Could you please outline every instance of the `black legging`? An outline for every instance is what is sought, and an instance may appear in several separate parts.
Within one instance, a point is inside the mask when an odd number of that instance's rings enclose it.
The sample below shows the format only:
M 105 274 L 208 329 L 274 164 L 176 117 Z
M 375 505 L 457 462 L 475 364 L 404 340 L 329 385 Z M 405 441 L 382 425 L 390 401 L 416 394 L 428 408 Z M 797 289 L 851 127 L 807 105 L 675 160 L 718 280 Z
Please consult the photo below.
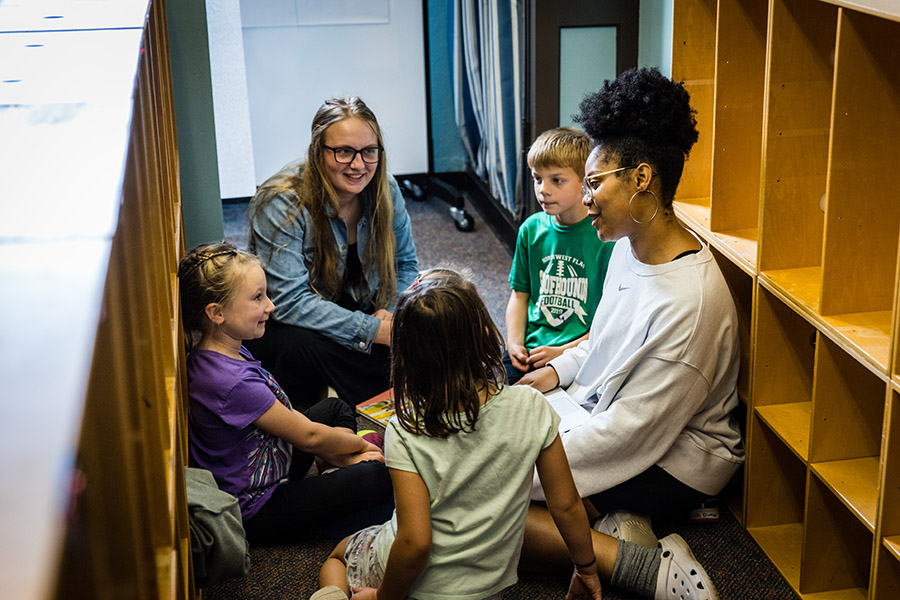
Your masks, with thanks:
M 392 485 L 387 469 L 382 463 L 373 461 L 360 463 L 322 475 L 306 477 L 315 457 L 294 447 L 288 482 L 281 484 L 255 515 L 244 521 L 246 537 L 254 545 L 274 544 L 295 542 L 317 532 L 336 538 L 341 538 L 367 526 L 384 522 L 390 518 L 393 507 Z M 356 420 L 353 410 L 345 403 L 335 398 L 329 398 L 318 403 L 304 413 L 311 420 L 323 424 L 356 430 Z
M 590 501 L 601 514 L 616 510 L 622 510 L 649 515 L 652 520 L 659 520 L 675 516 L 683 516 L 690 510 L 698 506 L 710 496 L 700 492 L 683 483 L 659 467 L 655 465 L 633 478 L 614 487 L 589 497 Z
M 325 386 L 332 386 L 342 400 L 354 406 L 390 388 L 390 347 L 374 343 L 369 354 L 344 347 L 321 333 L 309 329 L 278 323 L 270 319 L 264 336 L 257 340 L 248 340 L 243 343 L 279 383 L 294 406 L 306 407 L 316 402 Z

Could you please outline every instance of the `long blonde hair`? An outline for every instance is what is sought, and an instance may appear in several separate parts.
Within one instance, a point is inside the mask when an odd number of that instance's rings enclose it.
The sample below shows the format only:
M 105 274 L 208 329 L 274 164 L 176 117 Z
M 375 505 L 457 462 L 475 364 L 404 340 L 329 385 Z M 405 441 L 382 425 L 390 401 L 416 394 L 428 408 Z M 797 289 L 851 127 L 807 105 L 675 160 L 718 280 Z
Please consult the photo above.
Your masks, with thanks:
M 344 119 L 354 117 L 365 121 L 376 135 L 378 145 L 383 147 L 383 136 L 374 114 L 364 102 L 357 97 L 328 99 L 318 110 L 313 120 L 306 162 L 298 161 L 287 166 L 264 182 L 259 188 L 251 201 L 248 212 L 248 220 L 252 223 L 263 208 L 279 195 L 289 198 L 292 204 L 284 220 L 279 224 L 273 238 L 293 227 L 302 209 L 308 210 L 313 226 L 314 259 L 310 271 L 310 284 L 314 292 L 333 301 L 340 296 L 343 282 L 338 270 L 339 253 L 329 219 L 337 218 L 338 204 L 336 192 L 325 170 L 325 133 L 331 125 Z M 372 215 L 370 235 L 362 256 L 362 265 L 364 274 L 374 265 L 380 280 L 380 285 L 372 301 L 376 308 L 387 308 L 397 294 L 397 281 L 395 265 L 395 239 L 393 229 L 393 205 L 383 152 L 367 189 L 369 206 Z M 257 240 L 251 226 L 250 250 L 257 252 Z M 261 257 L 266 261 L 271 260 L 272 254 L 280 250 L 284 245 L 270 248 L 268 257 Z M 325 209 L 330 206 L 333 217 Z

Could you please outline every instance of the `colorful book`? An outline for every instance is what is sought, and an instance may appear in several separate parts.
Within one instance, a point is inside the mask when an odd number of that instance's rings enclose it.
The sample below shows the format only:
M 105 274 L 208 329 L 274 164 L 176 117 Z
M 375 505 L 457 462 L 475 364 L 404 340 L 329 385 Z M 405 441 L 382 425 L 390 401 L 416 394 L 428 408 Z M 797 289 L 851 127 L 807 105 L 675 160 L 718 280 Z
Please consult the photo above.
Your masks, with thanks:
M 356 412 L 360 415 L 385 428 L 389 420 L 394 413 L 393 392 L 392 388 L 382 393 L 377 395 L 370 399 L 361 403 L 356 406 Z

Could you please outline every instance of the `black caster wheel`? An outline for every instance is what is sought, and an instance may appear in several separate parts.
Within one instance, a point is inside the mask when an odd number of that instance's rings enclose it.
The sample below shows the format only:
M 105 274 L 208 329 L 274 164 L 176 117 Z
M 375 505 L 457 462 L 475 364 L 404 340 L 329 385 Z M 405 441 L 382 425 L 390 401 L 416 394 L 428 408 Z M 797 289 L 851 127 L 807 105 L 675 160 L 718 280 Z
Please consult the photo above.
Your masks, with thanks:
M 457 229 L 462 232 L 469 232 L 474 230 L 474 221 L 470 215 L 463 209 L 451 208 L 451 214 L 454 220 L 454 223 Z
M 403 193 L 404 197 L 411 198 L 415 201 L 421 201 L 425 200 L 425 191 L 421 186 L 414 182 L 407 179 L 405 179 L 400 182 L 401 190 Z

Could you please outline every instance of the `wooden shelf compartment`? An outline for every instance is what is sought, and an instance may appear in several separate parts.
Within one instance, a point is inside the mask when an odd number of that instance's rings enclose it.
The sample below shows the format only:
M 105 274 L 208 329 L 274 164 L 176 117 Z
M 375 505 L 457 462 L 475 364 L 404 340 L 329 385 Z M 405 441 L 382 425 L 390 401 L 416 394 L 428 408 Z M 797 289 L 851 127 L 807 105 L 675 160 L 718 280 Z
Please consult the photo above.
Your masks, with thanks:
M 800 315 L 765 288 L 758 284 L 756 292 L 756 312 L 754 328 L 755 348 L 753 357 L 751 386 L 753 391 L 752 404 L 753 408 L 776 404 L 790 404 L 800 402 L 811 402 L 812 396 L 815 349 L 817 334 L 816 329 Z
M 750 527 L 746 529 L 789 584 L 795 591 L 799 589 L 802 538 L 802 523 L 790 523 L 789 524 L 754 527 Z
M 822 267 L 808 267 L 804 268 L 771 271 L 758 274 L 758 282 L 771 293 L 796 310 L 808 321 L 878 376 L 886 379 L 891 348 L 890 329 L 893 316 L 891 311 L 822 316 L 819 311 L 819 291 L 821 287 Z
M 674 208 L 677 218 L 684 224 L 746 273 L 752 277 L 756 276 L 758 228 L 738 230 L 718 231 L 710 231 L 709 215 L 710 211 L 707 198 L 707 204 L 695 203 L 690 200 L 674 201 Z
M 812 403 L 808 402 L 791 403 L 759 406 L 755 409 L 758 416 L 793 453 L 804 462 L 808 461 L 811 413 Z
M 815 375 L 812 406 L 809 459 L 810 465 L 823 481 L 866 525 L 870 532 L 874 532 L 877 511 L 880 458 L 886 399 L 886 382 L 873 374 L 829 339 L 820 335 L 817 343 Z
M 877 509 L 877 487 L 879 464 L 878 456 L 853 459 L 839 460 L 810 464 L 811 469 L 828 489 L 863 523 L 870 533 L 874 532 Z
M 853 589 L 867 592 L 871 562 L 873 535 L 859 519 L 847 509 L 844 505 L 814 473 L 810 471 L 808 485 L 801 562 L 799 591 L 803 594 L 838 590 Z
M 773 270 L 758 273 L 759 281 L 773 293 L 779 296 L 784 302 L 795 305 L 801 310 L 809 321 L 814 322 L 818 321 L 819 311 L 819 300 L 822 272 L 821 266 Z
M 895 540 L 895 548 L 900 547 L 900 392 L 892 388 L 888 394 L 889 398 L 882 455 L 883 469 L 881 484 L 880 508 L 881 512 L 880 534 L 886 539 Z
M 720 0 L 718 8 L 715 88 L 710 211 L 710 230 L 714 232 L 753 231 L 758 228 L 759 213 L 760 167 L 762 147 L 764 91 L 766 59 L 768 3 L 752 0 Z
M 867 600 L 867 594 L 865 589 L 852 588 L 843 590 L 803 594 L 799 593 L 801 548 L 802 540 L 802 524 L 797 524 L 781 525 L 749 528 L 748 531 L 763 551 L 802 600 Z
M 837 7 L 812 0 L 772 0 L 770 7 L 768 55 L 762 159 L 759 267 L 761 271 L 821 267 L 824 224 L 824 212 L 821 206 L 826 189 L 826 177 L 834 70 L 833 60 L 837 25 Z M 818 304 L 818 288 L 814 304 Z
M 900 561 L 900 536 L 890 536 L 883 539 L 883 546 L 896 560 Z
M 702 199 L 708 208 L 711 182 L 711 156 L 714 113 L 716 34 L 717 0 L 683 0 L 673 5 L 673 31 L 672 78 L 676 81 L 682 81 L 691 98 L 691 105 L 695 109 L 699 139 L 691 151 L 678 188 L 677 199 Z
M 773 431 L 757 414 L 750 416 L 748 432 L 748 459 L 745 465 L 746 480 L 745 505 L 745 520 L 747 529 L 777 525 L 801 524 L 803 520 L 804 499 L 806 476 L 806 465 Z
M 900 538 L 884 539 L 884 544 L 876 552 L 876 559 L 873 595 L 873 600 L 896 600 L 900 595 Z
M 845 321 L 861 326 L 859 338 L 852 335 L 848 342 L 855 344 L 884 372 L 888 372 L 892 311 L 897 283 L 897 252 L 900 235 L 900 180 L 866 175 L 895 169 L 900 162 L 900 96 L 900 44 L 900 23 L 891 22 L 841 8 L 838 20 L 831 136 L 827 178 L 827 205 L 823 257 L 822 293 L 820 311 L 822 315 L 851 315 Z M 866 315 L 871 313 L 872 324 L 866 327 Z
M 751 342 L 751 332 L 753 301 L 753 295 L 755 287 L 755 278 L 745 272 L 726 257 L 717 248 L 713 247 L 712 252 L 730 290 L 735 305 L 738 322 L 738 330 L 741 352 L 740 370 L 738 380 L 738 390 L 740 397 L 749 403 L 751 371 L 750 371 L 752 347 Z

